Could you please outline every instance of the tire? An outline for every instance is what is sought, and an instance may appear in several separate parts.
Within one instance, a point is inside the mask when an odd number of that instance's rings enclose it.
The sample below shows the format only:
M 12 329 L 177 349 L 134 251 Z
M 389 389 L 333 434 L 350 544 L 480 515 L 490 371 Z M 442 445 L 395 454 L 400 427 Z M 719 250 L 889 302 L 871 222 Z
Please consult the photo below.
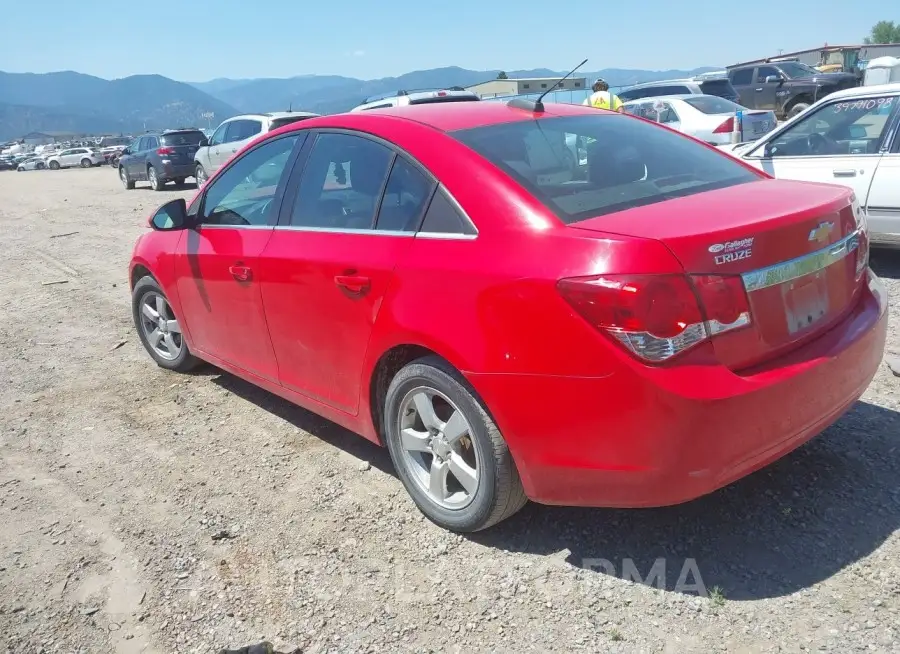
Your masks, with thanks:
M 38 170 L 42 170 L 45 169 L 45 165 L 42 163 L 37 163 L 35 167 L 37 171 Z
M 386 394 L 383 426 L 389 452 L 402 483 L 422 513 L 433 522 L 446 529 L 464 533 L 483 530 L 512 516 L 527 503 L 522 483 L 508 446 L 482 403 L 463 377 L 443 360 L 433 355 L 414 361 L 402 368 L 393 379 Z M 412 408 L 420 404 L 415 398 L 425 396 L 442 427 L 428 437 L 420 412 Z M 468 492 L 453 471 L 453 462 L 462 461 L 471 470 L 474 459 L 476 476 Z M 445 500 L 428 491 L 435 460 L 451 471 L 444 474 L 444 481 L 438 485 Z M 404 446 L 400 435 L 405 425 L 421 436 L 406 441 L 418 443 L 424 449 L 416 451 Z M 465 428 L 448 429 L 454 412 L 461 413 Z M 464 434 L 449 448 L 444 431 Z
M 181 186 L 185 184 L 186 178 L 182 177 L 180 178 L 176 178 L 174 181 L 177 186 Z
M 150 182 L 151 188 L 155 191 L 162 191 L 165 185 L 165 182 L 159 178 L 154 167 L 152 165 L 147 168 L 148 180 Z
M 131 179 L 126 170 L 124 166 L 119 166 L 119 177 L 123 184 L 126 190 L 133 190 L 135 187 L 135 181 Z
M 55 161 L 51 161 L 48 165 L 51 170 L 59 170 L 60 166 L 59 162 Z
M 191 354 L 186 341 L 181 336 L 180 325 L 177 332 L 172 329 L 172 323 L 178 323 L 179 319 L 174 314 L 164 293 L 154 278 L 148 275 L 142 278 L 135 284 L 132 296 L 133 319 L 141 342 L 148 353 L 160 367 L 177 372 L 188 372 L 198 364 L 199 360 Z M 157 313 L 156 321 L 145 313 L 144 304 L 149 304 Z M 162 333 L 156 347 L 151 342 L 154 332 Z M 160 313 L 160 299 L 165 306 L 164 312 Z M 166 329 L 162 330 L 162 324 L 157 321 L 161 318 L 166 325 Z M 164 355 L 163 348 L 168 353 Z
M 790 119 L 809 108 L 810 104 L 803 102 L 798 102 L 791 107 L 787 114 L 786 118 Z
M 202 188 L 208 180 L 208 176 L 202 164 L 197 163 L 195 171 L 195 178 L 198 188 Z
M 87 158 L 83 158 L 80 163 L 82 168 L 91 168 L 93 164 L 91 160 Z

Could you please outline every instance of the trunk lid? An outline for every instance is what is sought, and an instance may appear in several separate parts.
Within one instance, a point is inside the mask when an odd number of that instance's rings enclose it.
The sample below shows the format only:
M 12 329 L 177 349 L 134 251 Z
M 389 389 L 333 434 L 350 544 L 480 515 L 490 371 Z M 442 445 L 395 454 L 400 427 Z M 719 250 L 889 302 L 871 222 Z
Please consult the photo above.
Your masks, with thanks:
M 865 277 L 856 267 L 861 245 L 849 188 L 783 180 L 762 180 L 593 218 L 570 225 L 574 228 L 661 240 L 679 260 L 688 274 L 741 275 L 748 296 L 752 323 L 747 328 L 726 332 L 712 338 L 718 360 L 734 370 L 751 367 L 798 347 L 831 327 L 852 308 Z

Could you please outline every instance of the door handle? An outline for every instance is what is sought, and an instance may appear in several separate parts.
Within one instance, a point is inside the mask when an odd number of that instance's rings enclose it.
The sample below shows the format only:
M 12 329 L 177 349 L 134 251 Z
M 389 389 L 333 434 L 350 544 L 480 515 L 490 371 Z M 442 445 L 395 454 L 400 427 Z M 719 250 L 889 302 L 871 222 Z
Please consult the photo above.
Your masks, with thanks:
M 351 274 L 347 275 L 341 275 L 335 276 L 334 280 L 335 284 L 343 290 L 354 295 L 361 295 L 366 293 L 370 287 L 370 280 L 368 277 Z
M 755 91 L 757 92 L 761 92 L 765 89 L 761 88 L 756 88 Z
M 237 265 L 229 267 L 229 271 L 236 281 L 245 282 L 250 280 L 252 276 L 252 272 L 250 268 L 245 266 Z
M 832 171 L 834 177 L 854 177 L 857 175 L 857 171 L 854 169 L 835 169 Z

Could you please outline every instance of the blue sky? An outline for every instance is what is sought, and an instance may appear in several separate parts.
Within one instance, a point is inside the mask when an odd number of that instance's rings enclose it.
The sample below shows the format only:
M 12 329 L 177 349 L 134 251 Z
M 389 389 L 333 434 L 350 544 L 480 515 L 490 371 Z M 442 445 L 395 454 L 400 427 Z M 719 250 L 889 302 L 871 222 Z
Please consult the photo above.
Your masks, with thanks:
M 515 0 L 413 0 L 314 2 L 291 0 L 220 0 L 205 2 L 78 0 L 0 0 L 4 27 L 0 41 L 0 70 L 11 72 L 40 72 L 74 70 L 107 78 L 153 73 L 185 81 L 203 81 L 218 77 L 285 77 L 304 74 L 338 74 L 369 79 L 449 65 L 475 69 L 569 68 L 588 56 L 586 69 L 619 68 L 661 69 L 724 65 L 745 59 L 831 43 L 859 43 L 877 20 L 900 20 L 900 9 L 891 16 L 890 2 L 861 2 L 850 5 L 844 0 L 802 0 L 729 3 L 721 0 L 627 0 L 620 2 L 597 0 Z

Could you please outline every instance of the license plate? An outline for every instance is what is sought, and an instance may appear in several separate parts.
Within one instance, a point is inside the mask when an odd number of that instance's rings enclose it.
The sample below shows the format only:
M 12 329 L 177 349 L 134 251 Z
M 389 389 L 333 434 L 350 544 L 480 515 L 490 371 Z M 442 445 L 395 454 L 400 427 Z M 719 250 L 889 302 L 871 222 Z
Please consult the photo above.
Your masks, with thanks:
M 826 315 L 829 309 L 829 299 L 826 281 L 821 271 L 808 279 L 785 283 L 784 298 L 788 331 L 792 334 L 802 331 L 814 325 Z

